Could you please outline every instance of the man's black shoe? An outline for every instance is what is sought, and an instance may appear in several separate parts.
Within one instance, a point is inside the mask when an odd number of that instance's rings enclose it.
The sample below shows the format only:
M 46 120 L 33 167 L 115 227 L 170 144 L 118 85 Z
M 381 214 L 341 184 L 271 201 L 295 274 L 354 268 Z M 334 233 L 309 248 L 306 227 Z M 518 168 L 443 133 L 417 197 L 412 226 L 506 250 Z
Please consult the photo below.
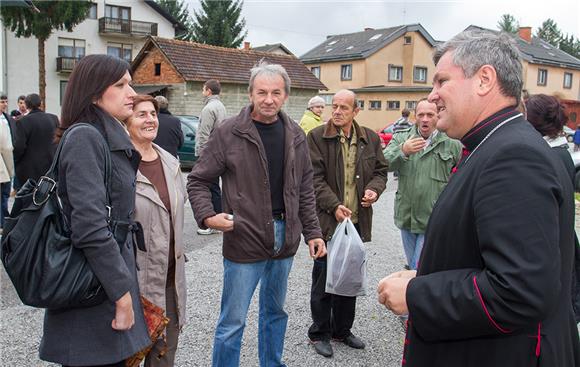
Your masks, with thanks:
M 357 349 L 363 349 L 365 348 L 365 344 L 361 339 L 357 337 L 352 334 L 341 340 L 335 340 L 341 342 L 352 348 Z
M 405 270 L 410 270 L 410 269 L 409 265 L 405 264 L 404 267 Z
M 311 344 L 313 344 L 315 351 L 319 354 L 327 358 L 329 358 L 333 356 L 333 350 L 329 340 L 319 340 L 317 341 L 311 341 Z

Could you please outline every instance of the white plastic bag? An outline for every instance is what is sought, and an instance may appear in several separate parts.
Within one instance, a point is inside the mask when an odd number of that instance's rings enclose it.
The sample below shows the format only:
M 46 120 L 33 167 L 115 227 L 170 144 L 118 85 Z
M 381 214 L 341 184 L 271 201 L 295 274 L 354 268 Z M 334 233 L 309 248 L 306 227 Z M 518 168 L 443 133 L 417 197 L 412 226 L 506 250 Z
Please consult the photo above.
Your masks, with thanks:
M 354 225 L 349 218 L 340 223 L 337 227 L 331 240 L 328 245 L 326 292 L 339 295 L 348 296 L 359 296 L 366 295 L 367 285 L 366 250 L 360 237 Z

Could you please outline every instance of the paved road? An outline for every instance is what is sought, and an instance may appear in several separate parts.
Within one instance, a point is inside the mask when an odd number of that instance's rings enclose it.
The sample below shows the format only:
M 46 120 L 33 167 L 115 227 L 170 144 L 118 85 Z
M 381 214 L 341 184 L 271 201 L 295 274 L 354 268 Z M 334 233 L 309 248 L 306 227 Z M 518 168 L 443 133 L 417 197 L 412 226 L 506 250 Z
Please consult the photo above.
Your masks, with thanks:
M 386 191 L 375 205 L 375 216 L 372 242 L 367 245 L 369 257 L 369 295 L 357 299 L 357 315 L 353 331 L 367 343 L 367 349 L 360 351 L 351 349 L 341 344 L 334 343 L 335 354 L 333 358 L 326 359 L 316 354 L 308 343 L 307 332 L 310 322 L 309 298 L 310 278 L 312 262 L 308 255 L 307 247 L 303 246 L 295 258 L 289 281 L 286 309 L 290 317 L 286 335 L 284 361 L 289 366 L 375 366 L 390 367 L 399 366 L 404 332 L 400 321 L 376 301 L 376 286 L 379 280 L 387 274 L 402 268 L 404 259 L 398 231 L 393 224 L 393 204 L 396 181 L 390 180 Z M 176 366 L 211 366 L 211 354 L 214 329 L 219 312 L 222 281 L 221 235 L 200 236 L 195 233 L 197 228 L 190 210 L 186 210 L 186 255 L 190 261 L 186 263 L 188 294 L 187 316 L 188 322 L 181 335 L 176 361 Z M 43 311 L 22 305 L 16 295 L 8 278 L 2 268 L 0 276 L 0 366 L 55 366 L 38 360 L 38 348 L 42 327 Z M 257 297 L 254 297 L 249 313 L 241 353 L 241 366 L 258 366 L 257 353 Z

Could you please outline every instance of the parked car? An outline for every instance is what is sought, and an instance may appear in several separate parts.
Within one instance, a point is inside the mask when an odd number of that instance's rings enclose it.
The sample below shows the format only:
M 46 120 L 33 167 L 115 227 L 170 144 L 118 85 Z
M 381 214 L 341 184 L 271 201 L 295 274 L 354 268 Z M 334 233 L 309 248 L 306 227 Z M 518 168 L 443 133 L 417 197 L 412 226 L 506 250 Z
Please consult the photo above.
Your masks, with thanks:
M 189 115 L 176 115 L 175 117 L 179 118 L 181 125 L 181 129 L 184 136 L 184 142 L 181 148 L 178 149 L 178 155 L 182 168 L 192 168 L 197 158 L 195 155 L 195 140 L 196 134 L 199 124 L 199 119 L 197 116 Z
M 565 126 L 564 125 L 563 130 L 566 136 L 568 142 L 573 142 L 575 131 L 567 126 Z
M 379 136 L 381 140 L 381 146 L 383 149 L 388 145 L 392 138 L 393 134 L 393 127 L 394 125 L 392 123 L 377 131 L 377 133 Z

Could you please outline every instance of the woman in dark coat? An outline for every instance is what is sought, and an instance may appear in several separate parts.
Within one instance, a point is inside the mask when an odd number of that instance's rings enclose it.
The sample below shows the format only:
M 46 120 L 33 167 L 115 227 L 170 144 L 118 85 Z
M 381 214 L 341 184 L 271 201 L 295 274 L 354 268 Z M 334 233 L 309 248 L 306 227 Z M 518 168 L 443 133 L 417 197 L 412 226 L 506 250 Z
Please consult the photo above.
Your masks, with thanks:
M 569 152 L 569 146 L 564 132 L 562 127 L 567 123 L 568 118 L 565 112 L 565 108 L 556 97 L 541 94 L 531 96 L 526 102 L 527 119 L 544 138 L 552 148 L 552 151 L 558 155 L 565 167 L 565 171 L 570 177 L 573 186 L 574 186 L 575 168 L 574 163 Z M 578 276 L 580 272 L 580 249 L 577 236 L 575 234 L 575 276 L 572 286 L 572 299 L 575 315 L 576 323 L 580 322 L 580 287 L 578 284 Z
M 108 298 L 102 303 L 92 307 L 61 310 L 47 310 L 45 314 L 43 335 L 40 347 L 40 358 L 47 361 L 59 363 L 65 366 L 124 366 L 124 360 L 150 344 L 140 302 L 136 273 L 134 245 L 129 225 L 133 219 L 135 192 L 135 178 L 140 156 L 134 149 L 122 121 L 132 114 L 134 92 L 130 85 L 129 65 L 125 61 L 105 55 L 90 55 L 82 59 L 74 69 L 69 80 L 63 103 L 60 130 L 57 134 L 57 140 L 68 127 L 80 122 L 88 123 L 97 128 L 83 127 L 71 131 L 64 145 L 58 167 L 59 177 L 58 194 L 62 201 L 64 214 L 70 224 L 72 244 L 84 252 L 92 269 L 102 285 Z M 105 158 L 108 149 L 111 157 L 111 219 L 127 225 L 119 225 L 114 231 L 109 228 L 105 183 Z

